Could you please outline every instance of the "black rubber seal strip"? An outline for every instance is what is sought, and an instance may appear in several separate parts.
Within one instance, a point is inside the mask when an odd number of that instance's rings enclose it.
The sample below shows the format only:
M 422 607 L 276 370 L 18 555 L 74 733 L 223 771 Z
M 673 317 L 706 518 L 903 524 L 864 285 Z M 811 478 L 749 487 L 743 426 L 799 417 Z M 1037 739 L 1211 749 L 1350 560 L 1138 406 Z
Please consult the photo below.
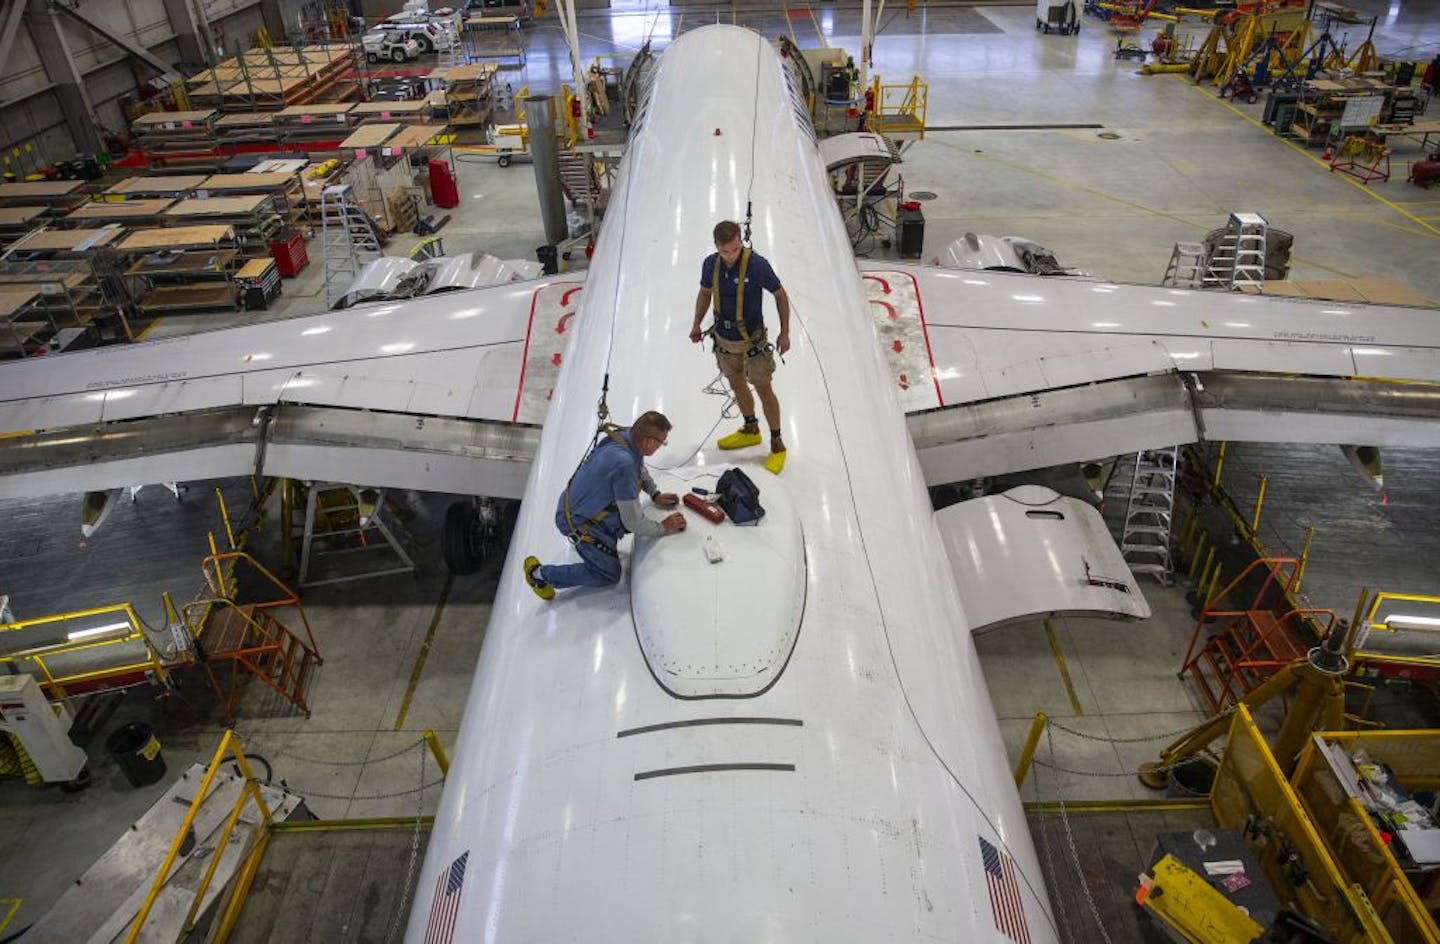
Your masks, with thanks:
M 625 729 L 617 732 L 617 738 L 666 730 L 680 728 L 722 724 L 756 724 L 790 726 L 803 726 L 803 721 L 798 719 L 756 717 L 715 717 L 668 722 Z
M 795 772 L 796 768 L 794 764 L 771 763 L 739 763 L 696 765 L 638 772 L 634 776 L 635 781 L 687 774 L 734 771 L 762 771 Z

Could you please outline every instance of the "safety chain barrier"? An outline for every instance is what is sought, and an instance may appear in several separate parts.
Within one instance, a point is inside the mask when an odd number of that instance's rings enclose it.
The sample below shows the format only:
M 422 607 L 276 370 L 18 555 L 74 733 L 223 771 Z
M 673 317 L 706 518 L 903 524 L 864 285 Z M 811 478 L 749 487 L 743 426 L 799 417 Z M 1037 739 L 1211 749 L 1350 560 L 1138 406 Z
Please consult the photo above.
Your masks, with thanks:
M 414 874 L 419 855 L 419 840 L 423 815 L 423 797 L 425 778 L 425 751 L 420 751 L 418 781 L 423 785 L 416 793 L 416 814 L 415 825 L 412 831 L 409 858 L 401 901 L 392 916 L 385 940 L 387 944 L 392 944 L 404 923 L 409 911 L 415 878 Z

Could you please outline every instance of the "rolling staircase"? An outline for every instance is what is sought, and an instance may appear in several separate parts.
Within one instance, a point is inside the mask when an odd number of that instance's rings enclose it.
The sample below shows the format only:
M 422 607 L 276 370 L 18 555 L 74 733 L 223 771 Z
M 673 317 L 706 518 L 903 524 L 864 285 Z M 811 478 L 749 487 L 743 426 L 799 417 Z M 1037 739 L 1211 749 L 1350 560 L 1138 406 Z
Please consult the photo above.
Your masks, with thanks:
M 1153 576 L 1163 587 L 1170 584 L 1173 574 L 1173 561 L 1170 547 L 1179 446 L 1139 452 L 1133 456 L 1128 487 L 1123 489 L 1124 513 L 1121 526 L 1120 549 L 1133 574 Z
M 1318 625 L 1321 635 L 1327 634 L 1337 618 L 1331 610 L 1290 607 L 1290 600 L 1299 572 L 1299 560 L 1294 558 L 1264 558 L 1254 561 L 1227 586 L 1203 603 L 1180 675 L 1191 680 L 1212 714 L 1233 706 L 1282 667 L 1302 657 L 1314 646 L 1317 636 L 1312 627 Z M 1245 609 L 1226 609 L 1224 600 L 1258 586 Z M 1220 625 L 1201 643 L 1201 633 L 1212 622 Z
M 1227 226 L 1209 257 L 1201 287 L 1236 291 L 1249 288 L 1253 291 L 1262 291 L 1265 278 L 1266 248 L 1268 224 L 1264 218 L 1255 213 L 1231 213 Z
M 381 252 L 381 240 L 373 221 L 356 200 L 352 187 L 348 184 L 325 186 L 321 198 L 322 244 L 325 297 L 327 306 L 331 305 L 345 293 L 360 271 L 362 254 L 371 253 L 377 257 Z
M 227 722 L 234 720 L 241 695 L 249 678 L 256 678 L 273 692 L 275 700 L 309 717 L 308 691 L 317 669 L 323 662 L 298 596 L 249 555 L 242 552 L 228 552 L 207 557 L 204 566 L 211 597 L 189 603 L 182 611 L 182 621 L 192 637 L 199 660 Z M 239 582 L 234 573 L 234 565 L 248 562 L 251 576 L 260 576 L 282 592 L 279 597 L 260 603 L 237 602 Z M 283 609 L 294 611 L 301 632 L 282 622 L 277 613 Z

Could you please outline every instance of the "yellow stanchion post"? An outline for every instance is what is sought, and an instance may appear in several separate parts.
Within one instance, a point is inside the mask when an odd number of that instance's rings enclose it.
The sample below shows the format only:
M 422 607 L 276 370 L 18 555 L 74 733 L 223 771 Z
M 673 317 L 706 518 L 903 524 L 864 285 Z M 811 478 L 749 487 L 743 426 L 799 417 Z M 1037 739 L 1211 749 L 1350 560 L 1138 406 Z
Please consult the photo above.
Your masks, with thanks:
M 1203 564 L 1198 570 L 1201 576 L 1197 586 L 1202 587 L 1205 585 L 1205 575 L 1208 575 L 1211 563 L 1214 559 L 1216 550 L 1214 545 L 1210 545 Z M 1197 573 L 1196 565 L 1201 559 L 1197 548 L 1197 552 L 1192 561 L 1192 565 L 1188 575 L 1188 579 L 1195 580 Z
M 447 755 L 435 732 L 430 729 L 426 729 L 422 736 L 432 752 L 441 771 L 442 775 L 448 774 L 449 760 Z
M 216 486 L 215 491 L 230 550 L 234 550 L 236 546 L 232 525 L 222 489 Z
M 1220 487 L 1222 473 L 1228 442 L 1221 442 L 1219 448 L 1212 483 L 1212 490 L 1217 489 Z
M 1194 580 L 1198 568 L 1196 564 L 1200 564 L 1200 553 L 1210 541 L 1210 532 L 1201 527 L 1200 536 L 1195 543 L 1195 555 L 1189 559 L 1189 573 L 1184 575 Z M 1205 566 L 1210 567 L 1210 558 L 1215 556 L 1215 547 L 1210 547 L 1210 556 L 1205 559 Z
M 1297 567 L 1293 592 L 1298 594 L 1302 584 L 1305 571 L 1308 561 L 1308 556 L 1316 529 L 1314 525 L 1308 527 Z
M 1027 775 L 1037 749 L 1039 740 L 1048 721 L 1048 717 L 1045 712 L 1041 711 L 1035 715 L 1014 774 L 1017 790 L 1021 787 Z
M 1258 532 L 1258 527 L 1260 520 L 1264 501 L 1268 485 L 1268 476 L 1261 474 L 1254 510 L 1250 524 L 1250 530 L 1252 535 Z

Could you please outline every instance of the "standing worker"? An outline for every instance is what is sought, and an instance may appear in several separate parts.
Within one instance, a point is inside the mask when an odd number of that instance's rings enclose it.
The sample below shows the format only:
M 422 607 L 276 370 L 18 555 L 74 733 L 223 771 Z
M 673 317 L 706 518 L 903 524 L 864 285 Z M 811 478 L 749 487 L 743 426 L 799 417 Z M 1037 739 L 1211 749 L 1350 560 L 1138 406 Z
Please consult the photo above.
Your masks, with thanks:
M 617 583 L 622 572 L 616 545 L 628 531 L 643 536 L 671 535 L 685 529 L 685 517 L 677 510 L 659 522 L 649 519 L 641 512 L 638 497 L 642 488 L 659 507 L 675 507 L 679 500 L 675 493 L 660 493 L 643 462 L 666 444 L 672 424 L 661 412 L 646 411 L 628 428 L 606 428 L 600 441 L 583 460 L 560 497 L 555 518 L 557 528 L 574 544 L 581 563 L 542 565 L 536 556 L 527 556 L 522 567 L 527 584 L 542 600 L 554 599 L 555 590 L 579 586 L 608 586 Z
M 700 325 L 707 310 L 714 310 L 714 320 L 709 332 L 713 335 L 715 356 L 720 371 L 730 385 L 743 417 L 742 428 L 717 440 L 720 449 L 739 449 L 762 443 L 751 388 L 758 394 L 770 431 L 771 451 L 764 463 L 766 469 L 777 475 L 783 470 L 787 450 L 782 438 L 780 407 L 772 387 L 776 350 L 783 356 L 790 348 L 789 330 L 790 308 L 787 294 L 766 258 L 742 245 L 740 225 L 726 219 L 714 226 L 713 239 L 717 250 L 703 261 L 690 339 L 697 344 L 705 337 Z M 779 316 L 780 330 L 773 346 L 768 342 L 762 308 L 762 289 L 773 293 Z

